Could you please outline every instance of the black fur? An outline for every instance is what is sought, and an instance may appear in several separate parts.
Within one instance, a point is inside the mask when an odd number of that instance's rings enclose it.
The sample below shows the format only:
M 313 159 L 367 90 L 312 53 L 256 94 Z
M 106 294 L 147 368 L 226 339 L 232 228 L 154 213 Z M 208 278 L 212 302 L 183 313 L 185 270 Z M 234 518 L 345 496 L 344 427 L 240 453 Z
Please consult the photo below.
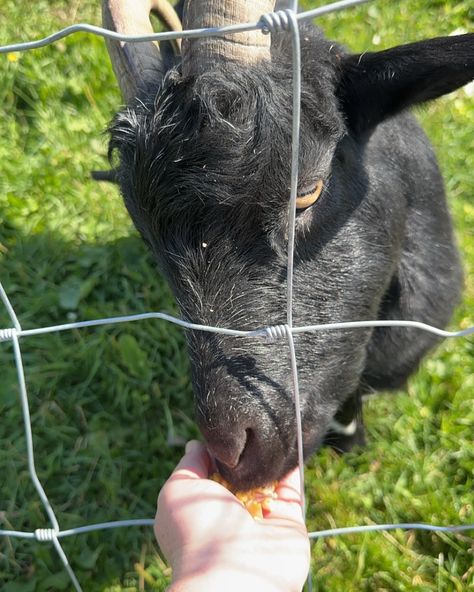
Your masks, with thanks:
M 315 205 L 297 216 L 294 286 L 294 325 L 370 319 L 411 319 L 445 327 L 460 296 L 461 273 L 439 170 L 429 142 L 415 120 L 402 109 L 450 91 L 471 79 L 474 72 L 474 35 L 427 41 L 374 54 L 350 55 L 310 25 L 301 25 L 303 66 L 300 177 L 301 192 L 324 179 L 324 191 Z M 117 115 L 111 127 L 111 153 L 118 152 L 118 175 L 127 208 L 170 283 L 184 317 L 194 322 L 246 330 L 286 322 L 287 225 L 291 143 L 291 56 L 288 36 L 276 35 L 272 46 L 273 62 L 250 68 L 233 63 L 221 64 L 196 79 L 183 79 L 178 64 L 170 70 L 159 89 L 144 88 L 139 101 Z M 275 343 L 192 332 L 188 334 L 198 424 L 225 477 L 243 489 L 280 478 L 297 463 L 295 418 L 286 340 Z M 295 338 L 302 403 L 305 455 L 311 454 L 324 440 L 346 449 L 343 441 L 329 429 L 333 416 L 346 423 L 357 416 L 357 433 L 349 443 L 364 441 L 359 400 L 374 389 L 400 388 L 426 352 L 438 341 L 432 335 L 408 329 L 387 328 L 306 333 Z

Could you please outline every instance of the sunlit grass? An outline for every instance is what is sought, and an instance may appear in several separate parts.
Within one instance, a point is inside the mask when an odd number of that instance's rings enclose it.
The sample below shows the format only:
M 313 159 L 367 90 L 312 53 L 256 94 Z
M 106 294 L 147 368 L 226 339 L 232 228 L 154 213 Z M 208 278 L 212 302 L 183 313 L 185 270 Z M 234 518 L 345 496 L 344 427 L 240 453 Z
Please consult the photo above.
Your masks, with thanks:
M 48 48 L 0 58 L 0 276 L 25 328 L 78 319 L 87 319 L 154 310 L 176 311 L 169 291 L 131 225 L 115 189 L 90 181 L 90 170 L 107 167 L 104 128 L 121 102 L 102 40 L 79 34 Z M 188 367 L 182 334 L 174 327 L 155 321 L 24 339 L 21 343 L 28 382 L 38 472 L 63 528 L 100 521 L 153 516 L 157 494 L 182 450 L 169 444 L 198 434 L 194 425 Z M 417 521 L 447 524 L 473 521 L 474 344 L 468 339 L 444 343 L 411 381 L 407 391 L 367 401 L 368 444 L 366 450 L 339 458 L 326 449 L 314 457 L 307 472 L 310 530 L 372 522 Z M 473 540 L 466 534 L 461 536 L 406 532 L 391 532 L 324 539 L 314 544 L 312 572 L 316 591 L 463 591 L 474 587 Z M 466 294 L 453 325 L 474 325 L 474 200 L 474 110 L 472 96 L 461 90 L 417 112 L 436 147 L 445 177 L 466 269 Z M 469 2 L 382 0 L 320 20 L 329 35 L 360 52 L 473 27 L 474 11 Z M 146 589 L 164 590 L 169 572 L 157 554 L 151 530 L 129 529 L 64 539 L 64 548 L 85 591 L 131 592 Z M 11 345 L 0 343 L 0 528 L 31 530 L 48 524 L 29 478 Z M 0 43 L 42 36 L 73 22 L 100 22 L 99 1 L 39 1 L 35 3 L 7 0 L 0 8 Z M 0 588 L 6 592 L 69 590 L 69 581 L 49 545 L 0 538 Z M 10 325 L 4 310 L 0 306 L 0 328 Z

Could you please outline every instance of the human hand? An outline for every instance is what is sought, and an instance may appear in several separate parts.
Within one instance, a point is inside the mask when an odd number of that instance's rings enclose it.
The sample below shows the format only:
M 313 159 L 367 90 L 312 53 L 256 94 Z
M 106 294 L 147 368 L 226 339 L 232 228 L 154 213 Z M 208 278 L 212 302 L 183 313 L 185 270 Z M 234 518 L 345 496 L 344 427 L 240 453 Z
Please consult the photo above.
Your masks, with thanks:
M 301 591 L 309 569 L 309 539 L 302 514 L 299 473 L 296 469 L 276 486 L 276 495 L 262 520 L 254 520 L 234 495 L 221 485 L 208 479 L 213 470 L 212 462 L 203 444 L 193 440 L 186 445 L 186 453 L 160 492 L 155 523 L 155 534 L 162 550 L 173 569 L 173 581 L 170 588 L 172 592 L 183 592 L 225 590 L 229 592 L 246 590 L 264 592 L 286 592 Z

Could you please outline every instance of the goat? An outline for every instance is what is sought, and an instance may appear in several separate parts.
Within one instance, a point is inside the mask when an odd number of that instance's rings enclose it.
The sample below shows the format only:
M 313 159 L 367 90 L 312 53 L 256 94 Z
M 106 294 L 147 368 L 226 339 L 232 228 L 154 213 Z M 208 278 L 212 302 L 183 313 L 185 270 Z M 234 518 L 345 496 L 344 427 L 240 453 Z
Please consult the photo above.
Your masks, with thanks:
M 288 34 L 263 35 L 261 30 L 216 37 L 183 39 L 181 56 L 164 42 L 161 53 L 156 45 L 109 42 L 109 52 L 127 105 L 110 124 L 110 157 L 117 156 L 116 176 L 133 222 L 152 251 L 175 296 L 183 317 L 196 323 L 246 330 L 285 323 L 287 249 L 292 113 L 292 57 Z M 443 328 L 449 321 L 461 294 L 462 274 L 440 172 L 428 139 L 407 108 L 450 92 L 471 80 L 474 74 L 474 34 L 438 38 L 359 55 L 350 54 L 311 24 L 300 22 L 302 62 L 301 120 L 294 270 L 294 325 L 362 320 L 416 320 Z M 187 339 L 191 364 L 197 423 L 223 477 L 241 490 L 276 481 L 297 464 L 296 424 L 286 341 L 268 342 L 188 330 Z M 379 390 L 400 389 L 439 338 L 410 328 L 382 327 L 301 334 L 294 338 L 298 363 L 305 458 L 326 442 L 343 451 L 364 442 L 361 396 Z M 271 0 L 184 1 L 176 7 L 185 29 L 220 26 L 241 22 L 255 22 L 275 8 Z M 148 12 L 159 4 L 156 0 L 107 0 L 104 4 L 104 25 L 125 34 L 151 33 Z

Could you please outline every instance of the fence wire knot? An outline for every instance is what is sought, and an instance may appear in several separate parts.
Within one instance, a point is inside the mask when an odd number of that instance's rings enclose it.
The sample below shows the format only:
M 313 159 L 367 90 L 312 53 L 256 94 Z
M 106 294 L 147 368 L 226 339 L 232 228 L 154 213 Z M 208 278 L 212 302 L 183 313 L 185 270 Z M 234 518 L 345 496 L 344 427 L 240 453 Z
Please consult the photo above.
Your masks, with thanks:
M 291 16 L 295 12 L 290 9 L 286 9 L 266 14 L 261 16 L 259 23 L 261 26 L 263 34 L 267 34 L 288 31 L 291 29 Z
M 9 329 L 0 329 L 0 342 L 12 340 L 15 333 L 16 333 L 16 329 L 12 328 L 7 328 Z
M 54 529 L 49 528 L 46 528 L 42 529 L 36 529 L 34 532 L 36 539 L 41 542 L 50 542 L 57 538 L 57 531 Z
M 281 338 L 287 337 L 287 325 L 276 325 L 270 326 L 263 329 L 262 328 L 262 332 L 270 341 L 274 341 Z

